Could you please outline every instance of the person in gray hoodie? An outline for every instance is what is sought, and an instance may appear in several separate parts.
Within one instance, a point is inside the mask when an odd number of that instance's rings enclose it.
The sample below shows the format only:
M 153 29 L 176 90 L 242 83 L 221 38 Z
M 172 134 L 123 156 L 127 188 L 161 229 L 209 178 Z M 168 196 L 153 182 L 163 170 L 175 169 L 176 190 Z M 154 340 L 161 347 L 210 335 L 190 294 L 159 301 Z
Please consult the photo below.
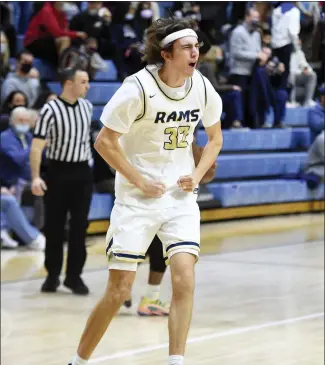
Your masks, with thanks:
M 258 12 L 255 8 L 247 8 L 245 19 L 243 24 L 237 26 L 233 31 L 230 37 L 230 55 L 229 59 L 230 67 L 230 76 L 228 83 L 232 85 L 236 85 L 240 87 L 243 93 L 244 106 L 247 109 L 249 96 L 249 91 L 253 69 L 257 61 L 261 61 L 264 65 L 269 57 L 262 51 L 261 38 L 260 34 L 258 30 L 260 22 L 260 16 Z M 253 119 L 249 116 L 248 110 L 245 110 L 245 118 L 246 124 Z

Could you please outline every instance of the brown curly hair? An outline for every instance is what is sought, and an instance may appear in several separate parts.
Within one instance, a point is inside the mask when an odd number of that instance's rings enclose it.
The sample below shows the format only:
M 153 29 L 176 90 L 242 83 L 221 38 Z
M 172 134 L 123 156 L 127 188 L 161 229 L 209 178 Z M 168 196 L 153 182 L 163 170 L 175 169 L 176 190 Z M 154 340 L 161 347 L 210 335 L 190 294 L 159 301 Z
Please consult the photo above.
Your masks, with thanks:
M 167 36 L 172 33 L 185 29 L 191 29 L 195 30 L 196 26 L 196 22 L 192 20 L 163 19 L 161 18 L 152 23 L 150 27 L 146 31 L 144 39 L 144 48 L 142 60 L 150 64 L 164 63 L 164 59 L 161 55 L 162 48 L 168 52 L 172 52 L 173 44 L 174 42 L 168 44 L 163 48 L 160 47 L 160 42 Z

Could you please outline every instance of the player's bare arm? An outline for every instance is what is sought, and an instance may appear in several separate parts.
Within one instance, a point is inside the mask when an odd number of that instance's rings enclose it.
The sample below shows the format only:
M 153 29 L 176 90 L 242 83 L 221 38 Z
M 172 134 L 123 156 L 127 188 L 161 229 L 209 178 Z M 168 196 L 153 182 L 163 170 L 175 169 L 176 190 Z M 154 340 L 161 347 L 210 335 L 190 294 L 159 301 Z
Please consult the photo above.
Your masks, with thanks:
M 215 160 L 212 165 L 208 170 L 201 180 L 200 183 L 201 184 L 206 184 L 212 181 L 216 174 L 216 169 L 217 165 Z M 195 162 L 195 166 L 198 166 L 199 163 L 204 149 L 204 147 L 199 146 L 196 142 L 196 140 L 194 140 L 192 144 L 193 157 Z
M 119 138 L 123 135 L 106 127 L 103 127 L 98 135 L 94 146 L 96 150 L 107 163 L 113 168 L 120 173 L 132 184 L 142 191 L 147 197 L 158 198 L 162 196 L 165 192 L 165 188 L 164 184 L 155 181 L 151 181 L 142 176 L 128 161 L 119 143 Z
M 205 176 L 207 172 L 215 162 L 216 158 L 220 152 L 222 145 L 223 141 L 221 127 L 221 123 L 219 122 L 210 127 L 206 128 L 206 132 L 208 136 L 208 142 L 203 150 L 202 155 L 199 161 L 193 174 L 191 175 L 179 177 L 178 184 L 185 192 L 192 192 Z M 195 153 L 195 149 L 193 149 L 193 153 Z

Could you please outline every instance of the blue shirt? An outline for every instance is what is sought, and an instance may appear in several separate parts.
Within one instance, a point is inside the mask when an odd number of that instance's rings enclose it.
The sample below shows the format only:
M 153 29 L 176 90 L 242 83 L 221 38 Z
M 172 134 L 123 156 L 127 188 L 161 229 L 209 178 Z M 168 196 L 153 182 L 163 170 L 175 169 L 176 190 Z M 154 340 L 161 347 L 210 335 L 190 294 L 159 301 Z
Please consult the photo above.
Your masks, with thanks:
M 22 141 L 12 127 L 11 127 L 0 134 L 0 180 L 2 185 L 8 187 L 16 184 L 19 178 L 29 181 L 31 180 L 31 175 L 29 157 L 32 139 L 32 134 L 28 132 L 25 136 L 26 146 L 24 147 Z

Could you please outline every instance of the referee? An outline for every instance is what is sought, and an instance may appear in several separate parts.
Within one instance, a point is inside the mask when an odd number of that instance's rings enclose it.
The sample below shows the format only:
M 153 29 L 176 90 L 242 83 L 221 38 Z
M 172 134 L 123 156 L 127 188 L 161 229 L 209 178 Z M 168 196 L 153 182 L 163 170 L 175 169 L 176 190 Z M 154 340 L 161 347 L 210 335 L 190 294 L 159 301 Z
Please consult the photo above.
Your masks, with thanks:
M 86 260 L 86 249 L 85 242 L 88 223 L 88 215 L 92 194 L 93 186 L 91 164 L 90 130 L 92 114 L 92 105 L 85 97 L 89 88 L 89 78 L 87 72 L 76 69 L 68 68 L 60 72 L 60 80 L 63 91 L 59 98 L 45 104 L 35 128 L 30 157 L 32 180 L 32 191 L 34 195 L 44 196 L 45 208 L 45 235 L 46 239 L 45 260 L 45 265 L 48 275 L 41 288 L 41 292 L 55 292 L 60 284 L 59 278 L 63 262 L 64 231 L 68 212 L 70 216 L 67 267 L 64 285 L 76 294 L 86 295 L 90 292 L 80 276 Z M 42 153 L 46 145 L 47 166 L 44 181 L 40 176 L 40 169 Z

